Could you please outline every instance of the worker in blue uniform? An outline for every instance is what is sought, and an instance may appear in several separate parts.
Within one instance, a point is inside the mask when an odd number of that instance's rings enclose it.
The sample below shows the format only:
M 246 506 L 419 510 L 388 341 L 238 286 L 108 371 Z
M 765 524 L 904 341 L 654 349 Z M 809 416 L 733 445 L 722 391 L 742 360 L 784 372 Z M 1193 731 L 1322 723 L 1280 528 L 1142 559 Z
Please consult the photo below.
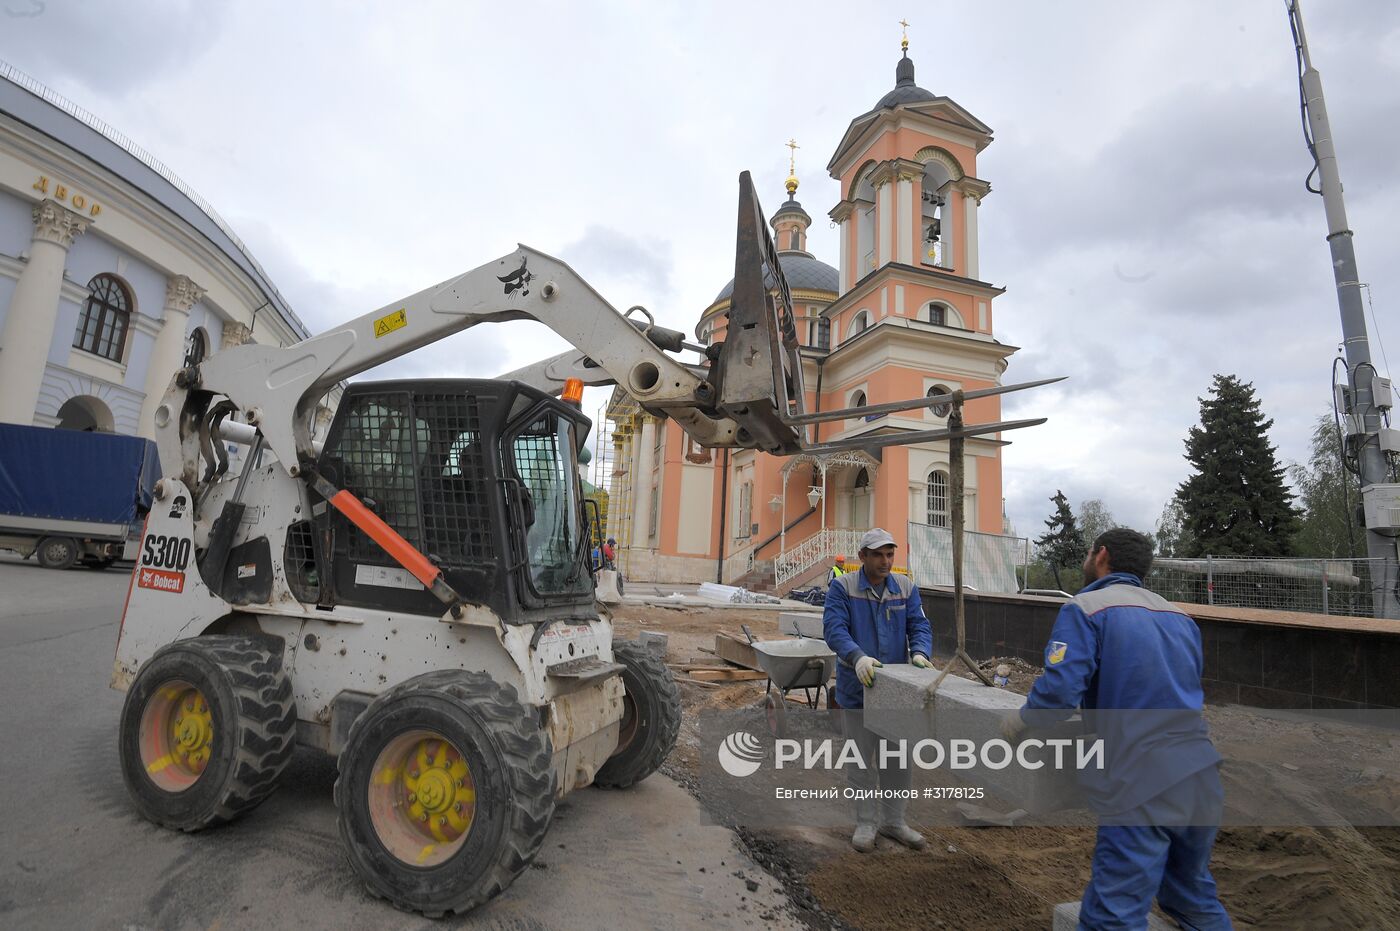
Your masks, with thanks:
M 1014 743 L 1031 730 L 1065 719 L 1082 707 L 1087 728 L 1104 740 L 1104 767 L 1079 772 L 1080 785 L 1100 821 L 1090 880 L 1081 900 L 1079 928 L 1096 931 L 1145 928 L 1153 899 L 1184 928 L 1214 931 L 1231 927 L 1208 866 L 1223 807 L 1223 791 L 1217 770 L 1221 759 L 1210 739 L 1203 713 L 1201 636 L 1195 622 L 1141 584 L 1153 561 L 1151 540 L 1134 531 L 1118 527 L 1097 537 L 1084 562 L 1085 587 L 1059 612 L 1045 653 L 1045 673 L 1037 679 L 1023 708 L 1004 719 L 1002 735 Z
M 838 576 L 829 585 L 823 616 L 825 642 L 839 658 L 836 692 L 846 738 L 855 742 L 867 769 L 849 769 L 850 785 L 859 792 L 909 790 L 911 783 L 909 769 L 893 764 L 880 768 L 879 737 L 863 725 L 864 689 L 876 687 L 876 671 L 886 664 L 911 664 L 929 669 L 932 640 L 930 623 L 923 611 L 918 589 L 912 582 L 892 574 L 896 542 L 886 530 L 874 528 L 863 535 L 858 553 L 861 568 Z M 877 832 L 915 850 L 925 846 L 925 837 L 905 823 L 905 799 L 864 797 L 855 799 L 857 825 L 851 843 L 860 853 L 874 850 Z

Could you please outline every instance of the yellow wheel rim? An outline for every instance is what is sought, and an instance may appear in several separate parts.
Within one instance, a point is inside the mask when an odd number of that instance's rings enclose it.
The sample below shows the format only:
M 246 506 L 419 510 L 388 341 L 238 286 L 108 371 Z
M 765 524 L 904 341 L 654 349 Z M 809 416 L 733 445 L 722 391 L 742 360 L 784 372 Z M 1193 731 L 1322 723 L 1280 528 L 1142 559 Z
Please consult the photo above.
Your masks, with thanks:
M 370 818 L 376 834 L 386 849 L 398 859 L 410 865 L 428 868 L 448 860 L 465 842 L 475 817 L 476 793 L 472 773 L 459 748 L 434 730 L 414 730 L 397 736 L 382 749 L 373 765 L 368 795 Z
M 197 687 L 183 680 L 171 680 L 160 685 L 144 709 L 139 729 L 140 756 L 148 776 L 157 787 L 167 792 L 182 792 L 197 782 L 208 766 L 215 748 L 216 738 L 212 715 L 207 699 Z

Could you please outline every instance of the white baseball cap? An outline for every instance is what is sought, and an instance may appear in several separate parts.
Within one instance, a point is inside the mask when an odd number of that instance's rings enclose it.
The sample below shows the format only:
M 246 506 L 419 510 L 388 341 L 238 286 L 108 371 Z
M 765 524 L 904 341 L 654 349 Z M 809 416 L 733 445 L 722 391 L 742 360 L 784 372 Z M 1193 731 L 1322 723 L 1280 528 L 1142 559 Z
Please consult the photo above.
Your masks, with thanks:
M 880 528 L 874 528 L 864 534 L 860 542 L 860 549 L 876 549 L 889 545 L 897 545 L 895 540 L 889 532 Z

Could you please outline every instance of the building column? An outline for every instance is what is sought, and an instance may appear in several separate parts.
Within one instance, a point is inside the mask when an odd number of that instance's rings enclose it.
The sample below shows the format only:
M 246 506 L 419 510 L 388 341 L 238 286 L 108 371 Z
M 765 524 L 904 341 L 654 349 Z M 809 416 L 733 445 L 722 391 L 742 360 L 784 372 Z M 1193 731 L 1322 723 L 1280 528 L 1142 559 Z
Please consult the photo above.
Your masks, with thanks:
M 175 374 L 183 365 L 185 353 L 185 338 L 190 310 L 206 293 L 189 278 L 183 275 L 168 277 L 162 325 L 150 353 L 145 382 L 145 393 L 137 432 L 143 436 L 153 437 L 155 411 Z
M 0 341 L 0 422 L 32 424 L 42 379 L 52 339 L 68 251 L 77 236 L 86 230 L 89 220 L 47 199 L 33 207 L 34 231 L 27 263 L 14 288 Z
M 838 240 L 839 244 L 838 257 L 839 269 L 837 295 L 845 294 L 852 285 L 851 270 L 857 262 L 851 257 L 857 245 L 852 241 L 855 237 L 851 220 L 853 214 L 854 204 L 849 200 L 844 200 L 829 212 L 829 216 L 838 226 Z
M 651 499 L 653 455 L 657 425 L 653 418 L 644 415 L 637 453 L 635 457 L 636 466 L 633 482 L 634 503 L 631 547 L 636 550 L 646 549 L 650 547 L 649 530 L 651 515 Z
M 850 225 L 849 220 L 842 220 L 838 227 L 839 257 L 838 296 L 844 294 L 850 287 L 850 279 L 849 272 L 851 265 L 850 254 L 852 247 L 850 240 Z
M 876 216 L 878 225 L 877 240 L 877 268 L 887 265 L 894 257 L 893 247 L 894 229 L 893 188 L 888 179 L 884 179 L 877 185 L 877 203 Z
M 954 186 L 950 185 L 945 188 L 945 206 L 943 210 L 943 218 L 941 238 L 944 248 L 942 266 L 966 277 L 966 259 L 964 233 L 965 226 L 963 210 L 964 194 Z
M 965 219 L 966 255 L 966 277 L 979 280 L 978 242 L 977 221 L 977 209 L 981 201 L 973 195 L 964 198 L 966 215 Z
M 916 229 L 914 213 L 914 185 L 912 176 L 902 171 L 897 179 L 896 188 L 897 217 L 896 226 L 896 261 L 908 265 L 913 264 L 914 237 Z

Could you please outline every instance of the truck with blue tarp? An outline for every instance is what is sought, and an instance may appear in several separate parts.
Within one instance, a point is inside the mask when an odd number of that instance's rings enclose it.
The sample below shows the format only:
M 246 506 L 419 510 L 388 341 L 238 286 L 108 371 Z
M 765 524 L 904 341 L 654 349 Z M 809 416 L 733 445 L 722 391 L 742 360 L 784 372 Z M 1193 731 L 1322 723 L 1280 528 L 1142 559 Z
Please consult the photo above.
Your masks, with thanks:
M 160 473 L 155 443 L 136 437 L 0 423 L 0 548 L 17 552 L 26 559 L 35 555 L 42 566 L 63 569 L 78 565 L 103 569 L 122 557 L 129 540 L 139 539 L 140 525 L 151 505 L 153 486 Z

